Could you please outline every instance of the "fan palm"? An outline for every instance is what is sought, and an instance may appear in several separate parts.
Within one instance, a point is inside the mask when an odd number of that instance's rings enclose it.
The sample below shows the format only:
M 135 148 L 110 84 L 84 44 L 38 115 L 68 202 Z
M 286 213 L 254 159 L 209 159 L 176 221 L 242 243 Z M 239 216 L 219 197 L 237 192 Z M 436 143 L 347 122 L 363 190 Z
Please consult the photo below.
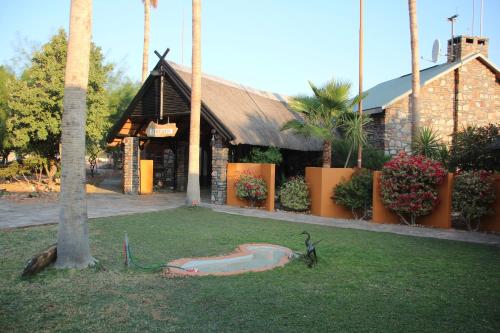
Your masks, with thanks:
M 359 99 L 355 97 L 354 101 L 349 98 L 349 92 L 351 87 L 350 83 L 337 80 L 331 80 L 321 87 L 317 87 L 311 81 L 309 84 L 313 92 L 313 96 L 300 96 L 293 99 L 290 103 L 290 107 L 296 112 L 300 114 L 303 118 L 291 120 L 282 127 L 282 130 L 290 129 L 301 136 L 317 138 L 323 142 L 323 167 L 328 168 L 331 166 L 331 157 L 332 141 L 338 136 L 338 129 L 341 125 L 345 115 Z

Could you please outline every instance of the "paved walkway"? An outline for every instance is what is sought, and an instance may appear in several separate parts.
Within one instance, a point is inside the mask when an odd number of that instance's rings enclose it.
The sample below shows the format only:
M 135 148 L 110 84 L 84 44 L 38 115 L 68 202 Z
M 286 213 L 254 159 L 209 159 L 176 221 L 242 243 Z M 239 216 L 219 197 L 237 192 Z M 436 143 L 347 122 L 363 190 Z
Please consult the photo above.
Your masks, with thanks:
M 106 193 L 87 194 L 87 198 L 88 214 L 89 218 L 94 218 L 129 214 L 155 211 L 179 207 L 184 204 L 185 197 L 185 193 L 171 193 L 137 196 L 110 192 Z M 13 228 L 57 223 L 59 216 L 59 202 L 41 203 L 30 203 L 24 202 L 18 203 L 6 200 L 0 199 L 0 229 Z
M 378 232 L 383 232 L 420 237 L 425 237 L 494 245 L 500 247 L 500 235 L 449 229 L 410 227 L 402 225 L 376 224 L 368 222 L 318 217 L 311 215 L 300 214 L 280 211 L 276 212 L 270 212 L 258 209 L 250 209 L 202 203 L 202 206 L 224 213 L 254 217 L 281 220 L 298 223 L 305 223 Z M 179 207 L 184 205 L 185 193 L 169 193 L 139 196 L 126 195 L 110 191 L 106 193 L 88 194 L 88 212 L 89 218 L 105 217 L 163 210 Z M 58 202 L 44 203 L 30 203 L 24 202 L 18 203 L 6 200 L 0 198 L 0 229 L 5 229 L 58 223 L 59 207 Z
M 478 243 L 500 246 L 500 235 L 496 234 L 489 234 L 481 232 L 470 232 L 462 230 L 430 228 L 424 227 L 411 227 L 403 225 L 385 224 L 379 224 L 363 221 L 327 218 L 310 215 L 286 212 L 282 211 L 270 212 L 263 210 L 214 205 L 205 205 L 218 212 L 254 217 L 281 220 L 298 223 L 306 223 L 343 228 L 363 230 L 378 232 L 383 232 L 420 237 L 424 237 Z

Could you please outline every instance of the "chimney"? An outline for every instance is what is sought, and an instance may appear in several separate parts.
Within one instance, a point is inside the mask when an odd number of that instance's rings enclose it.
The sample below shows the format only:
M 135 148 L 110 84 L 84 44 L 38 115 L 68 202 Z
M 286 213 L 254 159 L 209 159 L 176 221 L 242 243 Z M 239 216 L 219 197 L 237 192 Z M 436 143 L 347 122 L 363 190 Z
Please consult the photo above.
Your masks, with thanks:
M 452 39 L 448 40 L 447 49 L 447 62 L 449 63 L 457 61 L 462 59 L 471 54 L 480 53 L 487 57 L 488 55 L 488 49 L 489 39 L 484 37 L 457 36 Z

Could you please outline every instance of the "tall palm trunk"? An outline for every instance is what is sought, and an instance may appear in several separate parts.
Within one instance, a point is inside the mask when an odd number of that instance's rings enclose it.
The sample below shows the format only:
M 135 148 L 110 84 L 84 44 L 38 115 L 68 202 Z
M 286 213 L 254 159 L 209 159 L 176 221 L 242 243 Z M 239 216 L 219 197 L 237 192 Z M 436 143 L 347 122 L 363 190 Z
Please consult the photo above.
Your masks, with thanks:
M 331 167 L 332 153 L 332 143 L 329 141 L 324 141 L 323 146 L 322 158 L 323 160 L 323 168 L 329 168 Z
M 197 205 L 200 201 L 200 192 L 199 175 L 200 167 L 199 163 L 200 125 L 201 93 L 201 0 L 192 0 L 192 73 L 191 96 L 190 132 L 189 143 L 189 154 L 188 177 L 186 205 Z
M 419 101 L 420 93 L 420 82 L 419 59 L 418 33 L 416 0 L 408 0 L 410 24 L 411 47 L 412 59 L 412 89 L 410 110 L 412 138 L 412 142 L 418 134 L 418 130 L 420 119 L 420 105 Z
M 144 82 L 148 76 L 148 61 L 149 45 L 150 23 L 150 0 L 143 0 L 144 4 L 144 37 L 143 52 L 142 75 L 142 83 L 145 83 Z
M 66 65 L 62 123 L 62 164 L 60 206 L 60 217 L 58 233 L 57 254 L 56 267 L 61 268 L 84 268 L 94 264 L 94 260 L 90 254 L 87 219 L 87 206 L 85 188 L 85 128 L 87 108 L 86 99 L 88 80 L 91 31 L 92 0 L 71 0 L 70 29 L 67 53 L 67 61 Z

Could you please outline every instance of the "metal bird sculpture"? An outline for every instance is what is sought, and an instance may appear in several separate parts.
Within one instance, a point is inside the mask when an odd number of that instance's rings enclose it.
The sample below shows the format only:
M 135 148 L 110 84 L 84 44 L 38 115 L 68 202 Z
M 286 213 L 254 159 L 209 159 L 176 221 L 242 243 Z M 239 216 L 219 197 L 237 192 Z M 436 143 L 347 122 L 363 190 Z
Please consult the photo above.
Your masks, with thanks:
M 308 237 L 305 239 L 306 253 L 304 256 L 307 260 L 307 264 L 309 268 L 317 264 L 317 256 L 316 252 L 315 245 L 319 243 L 321 240 L 314 243 L 311 242 L 311 238 L 310 234 L 306 231 L 304 231 L 300 234 L 304 234 Z

